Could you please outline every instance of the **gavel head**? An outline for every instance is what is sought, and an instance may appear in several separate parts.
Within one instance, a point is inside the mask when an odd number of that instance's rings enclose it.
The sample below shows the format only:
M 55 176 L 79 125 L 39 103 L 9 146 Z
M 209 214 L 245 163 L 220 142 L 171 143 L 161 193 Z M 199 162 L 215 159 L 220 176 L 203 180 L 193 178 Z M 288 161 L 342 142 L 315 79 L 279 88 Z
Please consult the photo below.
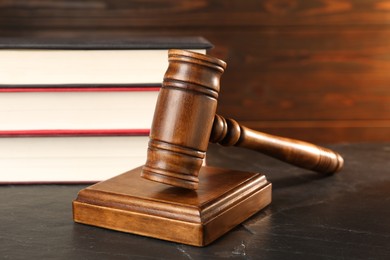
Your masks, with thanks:
M 220 87 L 220 78 L 226 67 L 226 63 L 216 58 L 198 53 L 181 50 L 170 50 L 168 54 L 169 65 L 164 77 L 163 84 L 158 97 L 151 129 L 146 162 L 141 174 L 143 178 L 175 186 L 191 189 L 198 189 L 198 175 L 207 149 L 217 105 L 217 100 Z

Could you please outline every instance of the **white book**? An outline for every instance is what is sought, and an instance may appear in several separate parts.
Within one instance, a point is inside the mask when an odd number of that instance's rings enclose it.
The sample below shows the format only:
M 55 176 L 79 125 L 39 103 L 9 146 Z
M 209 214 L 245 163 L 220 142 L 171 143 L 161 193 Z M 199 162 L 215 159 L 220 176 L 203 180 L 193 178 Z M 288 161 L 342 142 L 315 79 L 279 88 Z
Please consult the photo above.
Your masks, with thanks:
M 105 180 L 144 164 L 146 160 L 147 145 L 149 136 L 83 136 L 59 137 L 4 137 L 0 138 L 0 183 L 70 183 L 93 182 Z

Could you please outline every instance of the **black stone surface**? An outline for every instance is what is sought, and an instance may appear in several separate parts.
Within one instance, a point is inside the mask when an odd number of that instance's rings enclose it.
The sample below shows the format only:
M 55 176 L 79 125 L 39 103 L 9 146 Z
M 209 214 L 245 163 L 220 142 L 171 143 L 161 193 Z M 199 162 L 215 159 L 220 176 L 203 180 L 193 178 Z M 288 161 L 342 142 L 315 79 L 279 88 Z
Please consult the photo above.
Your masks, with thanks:
M 208 154 L 208 165 L 265 173 L 273 185 L 273 201 L 271 205 L 207 247 L 200 248 L 73 223 L 71 202 L 85 185 L 0 185 L 0 259 L 217 259 L 222 258 L 245 259 L 390 259 L 390 144 L 384 144 L 342 144 L 327 146 L 341 153 L 345 160 L 345 168 L 338 174 L 326 177 L 294 167 L 257 153 L 238 148 L 227 148 L 211 145 Z

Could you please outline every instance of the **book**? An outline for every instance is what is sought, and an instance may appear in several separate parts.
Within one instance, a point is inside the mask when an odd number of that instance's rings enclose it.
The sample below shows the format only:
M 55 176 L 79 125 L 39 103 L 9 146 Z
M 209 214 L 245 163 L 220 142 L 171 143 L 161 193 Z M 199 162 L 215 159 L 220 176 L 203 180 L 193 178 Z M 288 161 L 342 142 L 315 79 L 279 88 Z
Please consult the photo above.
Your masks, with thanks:
M 75 135 L 71 136 L 67 135 L 64 136 L 60 134 L 57 136 L 52 135 L 46 136 L 0 137 L 0 184 L 7 184 L 11 183 L 18 184 L 51 183 L 92 183 L 110 178 L 124 172 L 144 164 L 146 159 L 147 145 L 149 138 L 145 135 L 132 135 L 121 136 L 109 135 L 95 136 Z
M 147 133 L 150 128 L 159 91 L 159 86 L 148 86 L 136 87 L 131 85 L 115 86 L 78 86 L 72 86 L 28 87 L 0 88 L 0 136 L 21 135 L 50 134 L 51 130 L 55 133 L 59 131 L 78 134 L 91 132 L 95 134 L 96 132 L 129 133 L 140 132 Z
M 205 39 L 201 37 L 134 37 L 126 39 L 84 39 L 36 39 L 14 38 L 0 38 L 0 87 L 4 88 L 21 85 L 86 84 L 157 84 L 161 83 L 168 64 L 167 53 L 169 49 L 185 49 L 204 53 L 213 46 Z
M 106 179 L 145 163 L 146 159 L 147 144 L 159 88 L 154 86 L 94 86 L 78 85 L 76 86 L 54 86 L 5 88 L 0 90 L 0 183 L 92 183 Z
M 213 46 L 202 37 L 137 37 L 126 39 L 29 39 L 0 38 L 0 183 L 63 183 L 94 182 L 106 179 L 144 164 L 146 159 L 147 143 L 159 89 L 165 72 L 168 67 L 168 49 L 184 49 L 204 53 Z

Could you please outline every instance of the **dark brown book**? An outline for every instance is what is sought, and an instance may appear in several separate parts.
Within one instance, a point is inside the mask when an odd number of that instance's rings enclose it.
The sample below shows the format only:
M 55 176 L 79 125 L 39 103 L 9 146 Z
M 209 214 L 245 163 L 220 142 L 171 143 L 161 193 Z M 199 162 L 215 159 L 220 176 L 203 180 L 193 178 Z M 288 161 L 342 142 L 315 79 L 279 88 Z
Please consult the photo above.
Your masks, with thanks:
M 204 53 L 213 46 L 206 39 L 199 37 L 133 37 L 131 38 L 96 38 L 56 39 L 0 38 L 0 68 L 1 74 L 0 85 L 7 87 L 14 85 L 55 84 L 154 84 L 161 83 L 163 75 L 168 65 L 166 52 L 170 49 L 186 49 Z

